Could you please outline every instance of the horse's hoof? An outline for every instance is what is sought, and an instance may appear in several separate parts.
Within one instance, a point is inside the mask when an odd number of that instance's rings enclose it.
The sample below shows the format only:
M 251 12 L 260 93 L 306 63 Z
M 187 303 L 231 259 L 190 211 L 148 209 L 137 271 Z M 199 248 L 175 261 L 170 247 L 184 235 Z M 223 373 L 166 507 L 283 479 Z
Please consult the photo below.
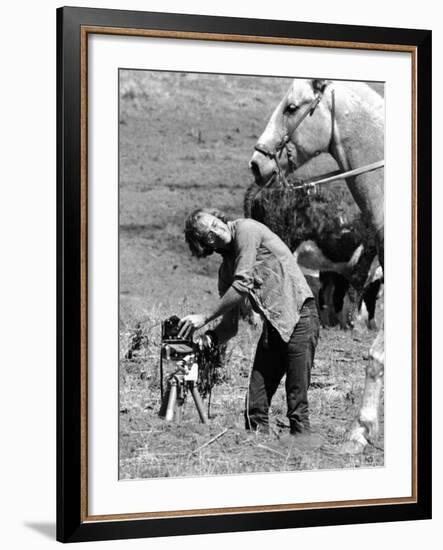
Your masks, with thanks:
M 377 324 L 375 320 L 376 319 L 372 319 L 368 321 L 368 329 L 371 330 L 375 331 L 378 330 Z
M 365 436 L 367 432 L 366 428 L 357 420 L 354 420 L 353 424 L 346 438 L 346 441 L 342 445 L 339 451 L 341 455 L 342 454 L 358 454 L 362 452 L 368 444 L 368 440 Z
M 372 408 L 364 408 L 360 411 L 359 420 L 357 426 L 353 430 L 353 434 L 357 434 L 350 437 L 350 439 L 360 440 L 364 440 L 368 442 L 377 440 L 379 432 L 379 425 L 377 416 L 374 412 Z

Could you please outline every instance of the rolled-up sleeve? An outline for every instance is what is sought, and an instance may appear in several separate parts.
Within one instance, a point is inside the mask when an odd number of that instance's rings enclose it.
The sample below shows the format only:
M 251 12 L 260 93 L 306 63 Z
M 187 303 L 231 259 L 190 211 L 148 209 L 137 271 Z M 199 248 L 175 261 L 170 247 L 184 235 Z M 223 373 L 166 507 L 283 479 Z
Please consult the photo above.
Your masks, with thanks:
M 251 220 L 242 220 L 237 226 L 234 241 L 235 260 L 232 286 L 240 293 L 248 293 L 254 288 L 254 267 L 256 263 L 257 251 L 260 245 L 261 239 L 260 231 L 256 224 Z

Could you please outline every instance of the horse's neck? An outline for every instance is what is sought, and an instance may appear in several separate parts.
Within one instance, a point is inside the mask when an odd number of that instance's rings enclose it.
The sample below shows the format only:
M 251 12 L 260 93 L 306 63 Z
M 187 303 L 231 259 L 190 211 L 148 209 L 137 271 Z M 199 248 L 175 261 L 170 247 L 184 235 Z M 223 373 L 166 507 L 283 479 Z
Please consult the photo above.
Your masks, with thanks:
M 384 127 L 379 105 L 371 106 L 365 99 L 338 89 L 335 93 L 335 106 L 334 113 L 331 108 L 331 116 L 333 123 L 333 127 L 330 151 L 342 170 L 351 170 L 383 159 L 383 137 Z
M 384 156 L 384 125 L 381 99 L 371 94 L 362 98 L 354 92 L 340 93 L 336 90 L 334 125 L 331 142 L 330 152 L 337 162 L 341 169 L 345 171 L 363 167 L 371 163 L 382 160 Z M 383 198 L 384 192 L 384 173 L 382 169 L 350 178 L 346 178 L 347 184 L 355 200 L 366 218 L 376 231 L 381 231 L 384 223 Z

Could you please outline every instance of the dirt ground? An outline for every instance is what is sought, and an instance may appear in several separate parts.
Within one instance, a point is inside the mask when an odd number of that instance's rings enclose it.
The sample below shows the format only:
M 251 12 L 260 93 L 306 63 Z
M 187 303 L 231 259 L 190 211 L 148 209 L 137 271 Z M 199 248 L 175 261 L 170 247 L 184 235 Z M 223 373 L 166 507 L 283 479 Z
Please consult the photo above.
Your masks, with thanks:
M 307 450 L 296 446 L 293 439 L 288 436 L 283 383 L 273 400 L 270 436 L 248 433 L 244 430 L 243 409 L 251 362 L 259 331 L 243 322 L 239 334 L 229 345 L 222 384 L 216 386 L 212 394 L 209 424 L 201 425 L 191 398 L 187 399 L 182 423 L 168 423 L 158 416 L 160 401 L 159 359 L 160 349 L 160 321 L 170 316 L 200 311 L 217 299 L 216 282 L 218 260 L 215 256 L 202 260 L 192 258 L 183 239 L 183 223 L 187 214 L 197 207 L 214 206 L 234 217 L 242 217 L 244 192 L 252 180 L 247 166 L 254 146 L 270 114 L 289 86 L 289 79 L 135 71 L 121 70 L 120 75 L 120 337 L 120 479 L 229 474 L 254 472 L 367 467 L 382 466 L 384 462 L 383 441 L 383 413 L 380 439 L 358 456 L 342 455 L 338 450 L 357 409 L 364 380 L 365 358 L 374 335 L 364 330 L 345 332 L 335 329 L 322 329 L 309 394 L 312 425 L 322 439 L 318 448 Z M 129 360 L 123 356 L 135 334 L 140 336 L 140 348 Z M 314 170 L 327 171 L 331 160 L 321 155 Z M 377 312 L 379 321 L 383 313 L 382 300 Z M 218 438 L 205 446 L 217 434 Z

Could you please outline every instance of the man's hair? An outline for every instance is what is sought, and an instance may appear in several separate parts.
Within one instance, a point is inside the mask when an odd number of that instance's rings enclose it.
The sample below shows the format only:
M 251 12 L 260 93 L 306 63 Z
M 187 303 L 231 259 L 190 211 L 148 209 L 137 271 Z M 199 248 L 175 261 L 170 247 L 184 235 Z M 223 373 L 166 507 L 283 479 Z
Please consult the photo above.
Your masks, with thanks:
M 216 217 L 226 224 L 229 221 L 226 215 L 218 209 L 203 209 L 201 208 L 194 211 L 186 218 L 184 231 L 185 235 L 185 239 L 188 244 L 191 251 L 192 255 L 198 258 L 202 258 L 211 255 L 214 251 L 212 248 L 208 247 L 205 241 L 206 237 L 206 233 L 203 233 L 199 221 L 203 214 L 210 214 Z

